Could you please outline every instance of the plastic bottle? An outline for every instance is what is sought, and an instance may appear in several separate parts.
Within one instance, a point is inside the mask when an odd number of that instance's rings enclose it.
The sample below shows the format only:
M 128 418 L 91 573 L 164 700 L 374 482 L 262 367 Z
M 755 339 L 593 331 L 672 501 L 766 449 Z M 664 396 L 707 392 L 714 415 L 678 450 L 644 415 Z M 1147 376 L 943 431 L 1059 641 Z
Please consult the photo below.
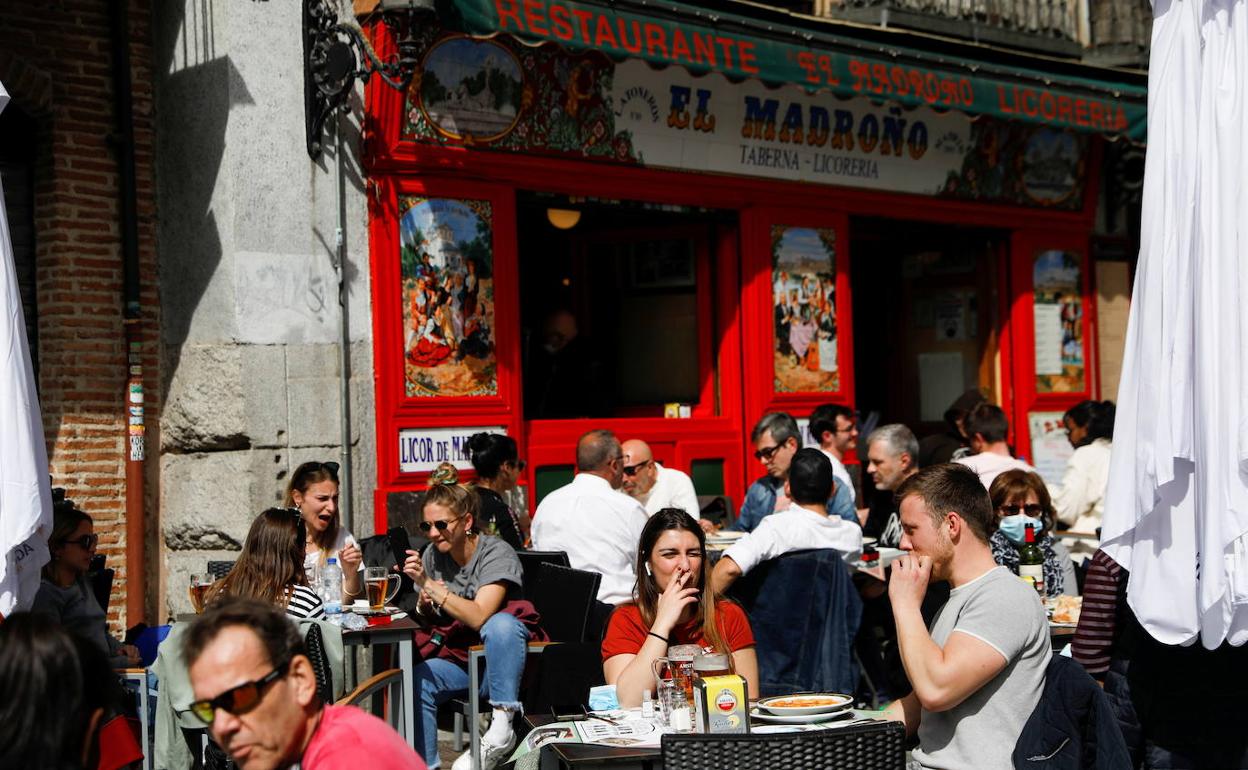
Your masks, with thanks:
M 342 612 L 341 600 L 343 581 L 343 573 L 337 562 L 336 558 L 330 557 L 319 571 L 319 577 L 317 592 L 322 600 L 325 614 L 334 614 Z

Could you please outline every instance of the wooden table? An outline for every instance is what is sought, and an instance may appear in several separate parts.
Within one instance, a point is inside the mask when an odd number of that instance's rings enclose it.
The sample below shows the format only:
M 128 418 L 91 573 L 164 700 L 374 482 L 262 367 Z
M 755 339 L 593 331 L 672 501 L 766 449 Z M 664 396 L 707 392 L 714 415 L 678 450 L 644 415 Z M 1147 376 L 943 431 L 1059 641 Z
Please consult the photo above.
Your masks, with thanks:
M 342 636 L 344 647 L 366 647 L 376 645 L 395 645 L 398 649 L 399 663 L 397 667 L 403 671 L 402 694 L 402 703 L 396 706 L 402 709 L 399 722 L 402 727 L 402 736 L 418 753 L 424 749 L 415 745 L 416 737 L 415 721 L 418 705 L 415 701 L 413 676 L 414 664 L 414 633 L 418 627 L 410 618 L 403 618 L 386 624 L 370 625 L 367 629 L 356 631 L 344 631 Z

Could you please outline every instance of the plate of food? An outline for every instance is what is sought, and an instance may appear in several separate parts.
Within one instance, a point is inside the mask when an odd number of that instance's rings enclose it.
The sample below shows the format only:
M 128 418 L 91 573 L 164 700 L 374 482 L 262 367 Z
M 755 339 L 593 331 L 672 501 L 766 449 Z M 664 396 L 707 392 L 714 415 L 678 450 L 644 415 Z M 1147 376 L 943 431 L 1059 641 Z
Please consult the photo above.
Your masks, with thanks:
M 1077 626 L 1081 612 L 1082 602 L 1082 596 L 1061 595 L 1048 600 L 1047 604 L 1050 614 L 1050 621 L 1053 625 L 1066 626 Z
M 810 724 L 834 721 L 851 718 L 855 715 L 852 710 L 847 708 L 835 711 L 810 714 L 792 715 L 781 715 L 770 713 L 760 708 L 756 707 L 750 711 L 751 718 L 759 721 L 782 725 L 787 724 Z
M 746 532 L 727 530 L 722 530 L 707 535 L 705 540 L 709 543 L 725 543 L 732 542 L 744 536 Z
M 791 695 L 767 697 L 758 701 L 758 708 L 767 713 L 779 716 L 788 716 L 823 715 L 849 709 L 853 703 L 853 696 L 839 693 L 799 693 Z

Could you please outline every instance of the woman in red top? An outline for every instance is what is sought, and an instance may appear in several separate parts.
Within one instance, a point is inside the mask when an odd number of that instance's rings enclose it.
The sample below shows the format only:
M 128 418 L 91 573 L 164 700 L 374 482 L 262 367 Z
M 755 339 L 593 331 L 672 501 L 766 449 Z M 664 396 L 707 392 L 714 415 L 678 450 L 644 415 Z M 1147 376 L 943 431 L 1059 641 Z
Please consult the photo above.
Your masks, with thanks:
M 753 636 L 743 609 L 723 597 L 717 601 L 707 589 L 703 566 L 705 550 L 704 534 L 699 524 L 682 509 L 664 508 L 653 515 L 643 530 L 638 549 L 634 602 L 618 606 L 611 618 L 603 643 L 604 675 L 607 683 L 616 685 L 618 699 L 623 708 L 640 705 L 644 689 L 654 689 L 653 662 L 667 654 L 669 646 L 694 643 L 712 652 L 730 653 L 735 672 L 745 677 L 751 698 L 758 695 L 758 669 Z

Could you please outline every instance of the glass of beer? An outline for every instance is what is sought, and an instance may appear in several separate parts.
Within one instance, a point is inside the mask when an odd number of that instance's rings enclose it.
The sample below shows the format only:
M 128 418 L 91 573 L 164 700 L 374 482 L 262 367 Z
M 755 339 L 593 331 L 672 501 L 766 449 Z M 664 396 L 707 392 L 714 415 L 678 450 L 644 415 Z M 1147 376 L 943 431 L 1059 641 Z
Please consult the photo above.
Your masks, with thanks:
M 209 574 L 190 574 L 189 594 L 192 606 L 196 614 L 202 614 L 209 593 L 214 581 L 213 576 Z
M 384 610 L 386 603 L 393 599 L 399 588 L 401 580 L 399 575 L 392 573 L 385 567 L 365 567 L 365 582 L 366 594 L 370 610 L 376 612 Z M 387 585 L 393 580 L 393 586 Z
M 657 681 L 668 680 L 673 680 L 683 693 L 688 704 L 692 707 L 692 684 L 693 664 L 695 657 L 702 651 L 698 645 L 676 645 L 669 647 L 667 656 L 656 659 L 651 666 Z

